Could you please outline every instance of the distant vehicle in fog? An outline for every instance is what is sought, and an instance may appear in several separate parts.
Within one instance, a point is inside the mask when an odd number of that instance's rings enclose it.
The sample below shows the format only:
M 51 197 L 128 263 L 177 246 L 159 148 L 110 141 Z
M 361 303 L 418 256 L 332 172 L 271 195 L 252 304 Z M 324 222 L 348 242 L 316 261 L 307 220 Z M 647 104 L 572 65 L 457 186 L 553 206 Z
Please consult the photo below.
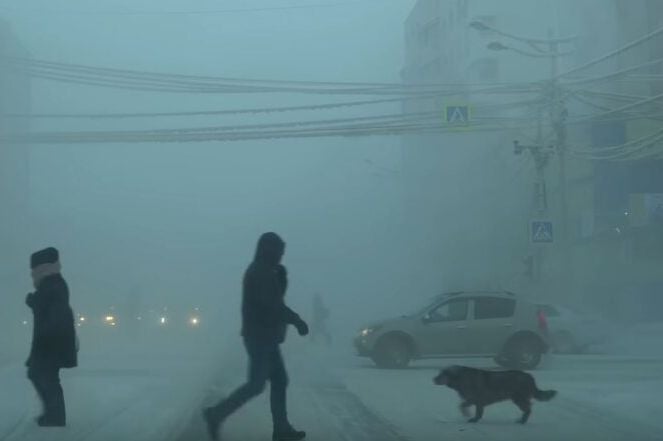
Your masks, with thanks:
M 404 368 L 414 359 L 449 357 L 491 357 L 501 366 L 520 369 L 534 369 L 540 362 L 542 357 L 549 349 L 546 318 L 536 306 L 509 292 L 476 292 L 447 293 L 437 296 L 421 310 L 411 315 L 380 321 L 362 329 L 355 339 L 355 346 L 360 356 L 370 357 L 379 367 L 394 368 Z
M 607 322 L 594 315 L 580 313 L 558 305 L 542 304 L 537 305 L 545 315 L 549 325 L 551 347 L 555 352 L 564 354 L 576 354 L 586 352 L 591 346 L 603 343 L 608 339 L 609 333 L 609 326 Z
M 183 308 L 172 310 L 167 309 L 159 310 L 152 309 L 144 311 L 138 311 L 136 315 L 120 314 L 114 312 L 114 308 L 104 309 L 100 311 L 92 311 L 89 315 L 77 314 L 76 319 L 76 326 L 94 329 L 118 330 L 115 332 L 122 332 L 127 331 L 134 332 L 138 332 L 151 329 L 158 330 L 184 330 L 199 329 L 205 326 L 207 322 L 203 317 L 199 307 L 194 308 Z

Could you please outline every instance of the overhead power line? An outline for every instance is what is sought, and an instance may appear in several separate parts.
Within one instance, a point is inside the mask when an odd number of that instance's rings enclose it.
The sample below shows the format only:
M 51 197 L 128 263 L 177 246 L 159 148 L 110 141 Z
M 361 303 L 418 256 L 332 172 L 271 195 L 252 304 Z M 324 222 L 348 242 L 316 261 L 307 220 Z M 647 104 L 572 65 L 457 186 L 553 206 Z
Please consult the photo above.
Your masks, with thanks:
M 37 67 L 61 70 L 83 72 L 89 74 L 94 74 L 112 76 L 120 76 L 126 78 L 150 80 L 170 80 L 193 81 L 217 84 L 222 83 L 259 84 L 284 85 L 311 86 L 369 87 L 408 88 L 426 88 L 439 86 L 435 84 L 425 85 L 405 85 L 398 83 L 366 82 L 342 82 L 320 81 L 286 80 L 243 78 L 220 76 L 196 75 L 156 72 L 92 66 L 82 64 L 54 62 L 30 58 L 12 57 L 5 57 L 12 63 L 26 67 Z M 458 82 L 450 86 L 462 86 Z
M 312 110 L 327 110 L 348 107 L 367 106 L 379 104 L 395 103 L 410 100 L 424 100 L 435 99 L 436 96 L 420 97 L 390 98 L 385 99 L 354 101 L 335 103 L 330 103 L 309 105 L 257 108 L 217 110 L 210 110 L 170 112 L 135 112 L 131 113 L 127 112 L 105 113 L 44 113 L 22 114 L 4 114 L 3 116 L 11 118 L 31 118 L 64 119 L 113 119 L 136 118 L 171 117 L 210 116 L 252 114 L 262 114 L 279 113 Z
M 574 79 L 570 78 L 569 85 L 590 84 L 596 85 L 606 81 L 613 80 L 625 77 L 634 72 L 651 67 L 663 64 L 663 57 L 657 59 L 651 60 L 638 65 L 632 66 L 607 74 L 583 78 Z
M 631 49 L 647 42 L 663 34 L 663 27 L 661 27 L 640 38 L 633 41 L 605 55 L 592 60 L 559 75 L 558 78 L 567 77 L 581 71 L 586 70 L 603 62 L 620 55 L 625 52 Z
M 236 78 L 215 76 L 190 75 L 149 72 L 135 70 L 97 67 L 77 64 L 71 64 L 5 56 L 6 62 L 3 68 L 13 68 L 37 78 L 68 82 L 78 82 L 82 84 L 134 89 L 144 87 L 148 90 L 201 93 L 260 93 L 279 92 L 302 93 L 337 94 L 410 95 L 433 93 L 445 90 L 464 90 L 493 87 L 507 90 L 517 88 L 530 90 L 536 87 L 536 83 L 432 84 L 415 85 L 392 83 L 328 82 Z
M 162 134 L 215 132 L 257 130 L 280 128 L 303 127 L 315 126 L 320 127 L 346 125 L 353 127 L 360 125 L 365 128 L 370 128 L 374 125 L 387 124 L 397 124 L 414 121 L 419 122 L 440 120 L 441 116 L 439 111 L 427 111 L 429 112 L 387 114 L 359 117 L 340 118 L 319 120 L 291 121 L 286 122 L 255 124 L 247 124 L 216 126 L 156 129 L 99 131 L 67 132 L 50 132 L 53 136 L 69 135 L 109 135 Z M 487 116 L 475 118 L 474 122 L 511 121 L 520 121 L 533 122 L 534 118 L 524 118 L 516 119 L 511 117 Z
M 574 123 L 590 122 L 591 121 L 622 113 L 650 104 L 658 102 L 663 100 L 663 93 L 632 103 L 627 104 L 618 108 L 612 109 L 603 113 L 595 115 L 585 117 L 574 121 Z
M 607 99 L 612 101 L 627 102 L 631 103 L 647 99 L 647 96 L 638 95 L 634 95 L 612 92 L 603 91 L 585 90 L 580 90 L 575 92 L 575 94 L 579 94 L 598 97 L 600 98 Z
M 622 115 L 616 116 L 611 116 L 598 118 L 590 116 L 580 118 L 581 122 L 577 123 L 571 122 L 572 125 L 584 124 L 583 120 L 586 118 L 592 118 L 592 123 L 627 122 L 627 121 L 642 120 L 663 121 L 663 110 L 657 110 L 653 112 L 645 112 L 633 111 L 631 110 Z M 591 100 L 580 94 L 575 94 L 573 99 L 585 105 L 602 111 L 603 112 L 609 112 L 613 110 L 611 107 L 593 102 Z
M 605 147 L 596 147 L 583 150 L 573 149 L 572 153 L 577 156 L 585 159 L 606 161 L 625 160 L 639 160 L 660 155 L 663 151 L 661 143 L 663 140 L 663 129 L 654 133 L 620 145 Z M 651 150 L 657 146 L 658 149 Z
M 331 3 L 306 4 L 283 6 L 248 8 L 237 8 L 221 9 L 199 10 L 137 10 L 133 11 L 129 10 L 104 10 L 94 11 L 90 10 L 86 11 L 82 10 L 23 10 L 0 8 L 15 13 L 26 13 L 32 15 L 91 15 L 114 16 L 159 16 L 182 15 L 211 15 L 243 13 L 270 12 L 331 8 L 373 3 L 385 0 L 366 0 L 362 1 L 351 1 Z
M 311 121 L 297 121 L 281 123 L 189 128 L 145 130 L 130 130 L 67 132 L 45 132 L 8 135 L 0 138 L 0 142 L 26 142 L 36 144 L 87 143 L 129 143 L 174 142 L 229 141 L 259 139 L 340 136 L 365 136 L 454 132 L 459 128 L 448 126 L 440 122 L 439 112 L 423 112 L 404 116 L 401 114 L 374 116 L 369 117 Z M 490 132 L 508 130 L 521 130 L 534 128 L 535 123 L 534 119 L 514 119 L 506 117 L 484 117 L 477 118 L 460 129 L 476 132 Z M 528 126 L 510 127 L 506 123 L 528 123 Z
M 265 114 L 304 111 L 321 111 L 341 108 L 366 106 L 413 101 L 434 100 L 452 95 L 452 93 L 440 93 L 431 95 L 380 99 L 294 106 L 238 109 L 210 110 L 170 112 L 126 112 L 102 113 L 0 113 L 1 116 L 8 118 L 69 119 L 117 119 L 140 118 L 171 117 L 218 116 L 229 115 L 256 114 Z M 523 100 L 521 101 L 473 105 L 473 109 L 506 108 L 517 108 L 534 104 L 540 100 Z
M 374 87 L 327 87 L 323 86 L 315 87 L 281 85 L 283 86 L 272 85 L 213 83 L 206 81 L 189 81 L 165 78 L 148 78 L 137 75 L 123 74 L 89 73 L 76 70 L 37 66 L 30 66 L 24 67 L 10 66 L 17 70 L 32 77 L 75 84 L 98 86 L 122 89 L 167 92 L 206 93 L 222 94 L 277 93 L 295 93 L 351 95 L 399 95 L 425 93 L 424 88 L 419 91 L 403 89 Z
M 240 132 L 214 132 L 171 134 L 152 133 L 144 134 L 130 134 L 125 136 L 92 134 L 88 136 L 55 136 L 51 134 L 32 134 L 23 136 L 1 137 L 0 142 L 27 142 L 33 144 L 67 144 L 82 143 L 86 144 L 99 143 L 165 143 L 220 142 L 275 139 L 318 138 L 330 137 L 419 135 L 431 133 L 458 133 L 454 130 L 442 127 L 438 124 L 430 124 L 413 123 L 409 124 L 392 124 L 377 126 L 351 128 L 343 127 L 300 129 Z M 471 128 L 473 132 L 495 132 L 504 130 L 503 126 L 488 126 L 479 128 Z

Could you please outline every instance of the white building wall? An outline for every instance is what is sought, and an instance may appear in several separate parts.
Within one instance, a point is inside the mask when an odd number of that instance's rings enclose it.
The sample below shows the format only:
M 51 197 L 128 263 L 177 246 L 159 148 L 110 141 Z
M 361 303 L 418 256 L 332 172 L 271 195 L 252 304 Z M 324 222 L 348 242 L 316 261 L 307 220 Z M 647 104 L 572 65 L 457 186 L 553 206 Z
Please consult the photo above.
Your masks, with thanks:
M 523 135 L 520 130 L 489 134 L 469 133 L 410 136 L 403 140 L 403 166 L 407 198 L 413 234 L 412 254 L 426 263 L 414 269 L 427 289 L 459 288 L 463 284 L 475 282 L 512 287 L 520 281 L 524 269 L 522 258 L 531 252 L 527 234 L 527 222 L 531 214 L 534 165 L 528 155 L 513 156 L 512 141 Z M 609 33 L 596 33 L 597 27 L 615 28 L 616 18 L 613 4 L 600 0 L 499 0 L 419 0 L 406 23 L 406 62 L 402 74 L 405 83 L 511 83 L 551 78 L 551 61 L 544 58 L 531 58 L 507 51 L 494 52 L 486 48 L 487 44 L 496 41 L 528 51 L 532 48 L 491 32 L 480 32 L 468 26 L 471 21 L 480 20 L 505 32 L 531 38 L 574 35 L 579 36 L 573 55 L 560 59 L 558 68 L 561 72 L 616 48 L 616 39 Z M 405 112 L 437 110 L 442 116 L 445 100 L 424 103 L 407 103 Z M 483 97 L 466 95 L 457 98 L 475 104 L 512 101 L 518 97 L 501 96 Z

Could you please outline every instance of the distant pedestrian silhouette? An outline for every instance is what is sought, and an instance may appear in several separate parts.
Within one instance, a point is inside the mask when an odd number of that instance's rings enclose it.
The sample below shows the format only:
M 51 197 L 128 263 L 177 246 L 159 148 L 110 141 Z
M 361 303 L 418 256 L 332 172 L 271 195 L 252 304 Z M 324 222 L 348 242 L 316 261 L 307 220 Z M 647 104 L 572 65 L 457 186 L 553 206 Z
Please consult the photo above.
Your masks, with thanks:
M 323 337 L 327 345 L 331 345 L 332 339 L 331 335 L 327 326 L 327 320 L 329 319 L 330 313 L 329 309 L 325 306 L 320 294 L 316 294 L 314 298 L 313 307 L 313 318 L 311 330 L 311 337 L 314 342 L 316 342 Z
M 35 253 L 31 257 L 31 264 L 33 283 L 36 291 L 27 295 L 26 303 L 32 310 L 34 323 L 33 328 L 33 337 L 30 354 L 26 364 L 28 368 L 28 376 L 42 401 L 44 412 L 36 421 L 41 427 L 60 427 L 66 425 L 66 417 L 64 396 L 59 377 L 59 369 L 64 368 L 72 368 L 77 366 L 77 344 L 73 313 L 69 303 L 69 293 L 67 285 L 60 272 L 59 252 L 53 248 L 48 248 Z
M 287 289 L 288 281 L 286 268 L 280 263 L 285 251 L 285 242 L 276 233 L 265 233 L 259 239 L 254 259 L 246 271 L 243 282 L 242 318 L 242 334 L 249 359 L 248 381 L 215 406 L 205 409 L 203 413 L 211 439 L 218 439 L 220 427 L 224 420 L 252 398 L 262 393 L 268 380 L 270 384 L 270 397 L 273 426 L 273 441 L 296 441 L 305 438 L 305 432 L 295 430 L 289 423 L 286 406 L 287 373 L 280 350 L 280 344 L 285 341 L 287 324 L 294 325 L 301 336 L 308 335 L 308 326 L 298 315 L 285 305 L 284 297 Z

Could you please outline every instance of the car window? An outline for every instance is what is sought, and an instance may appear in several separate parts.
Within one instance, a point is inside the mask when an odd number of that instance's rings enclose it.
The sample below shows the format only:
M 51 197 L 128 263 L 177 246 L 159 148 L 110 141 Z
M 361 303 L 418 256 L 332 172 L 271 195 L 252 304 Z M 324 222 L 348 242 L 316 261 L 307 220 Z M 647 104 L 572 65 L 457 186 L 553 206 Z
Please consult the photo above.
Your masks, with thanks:
M 429 314 L 431 321 L 438 322 L 446 322 L 461 321 L 467 319 L 468 307 L 468 299 L 456 299 L 445 302 L 430 312 Z
M 484 298 L 479 298 L 474 300 L 475 304 L 475 308 L 474 315 L 475 319 L 483 319 L 504 318 L 513 317 L 515 310 L 515 300 L 511 299 L 498 298 L 494 297 L 486 297 Z

